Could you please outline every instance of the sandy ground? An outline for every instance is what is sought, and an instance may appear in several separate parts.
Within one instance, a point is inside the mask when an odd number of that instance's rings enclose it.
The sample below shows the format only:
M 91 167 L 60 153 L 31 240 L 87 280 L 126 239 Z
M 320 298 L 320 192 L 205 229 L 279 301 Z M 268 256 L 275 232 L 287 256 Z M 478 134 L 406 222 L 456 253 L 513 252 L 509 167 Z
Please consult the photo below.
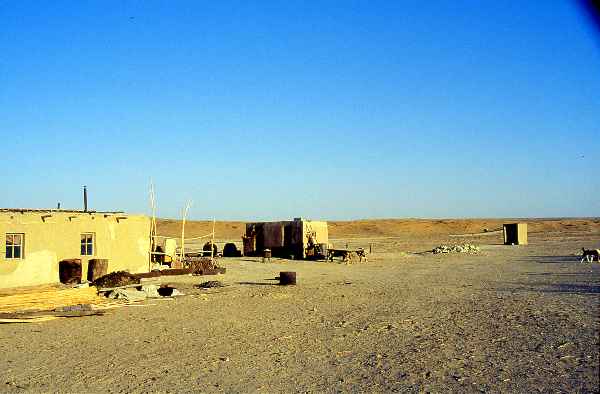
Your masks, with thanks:
M 344 221 L 329 221 L 329 236 L 334 239 L 398 237 L 404 239 L 414 238 L 419 242 L 427 238 L 437 238 L 455 234 L 476 233 L 487 231 L 502 230 L 502 223 L 523 222 L 528 224 L 530 234 L 537 234 L 566 236 L 572 233 L 578 234 L 594 232 L 600 232 L 600 218 L 580 219 L 571 219 L 559 218 L 557 219 L 441 219 L 437 220 L 423 219 L 387 219 Z M 242 235 L 245 231 L 245 222 L 216 221 L 215 231 L 217 238 L 240 240 Z M 158 234 L 176 237 L 181 237 L 181 221 L 172 219 L 157 219 Z M 213 221 L 187 221 L 185 231 L 186 237 L 193 237 L 207 234 L 212 231 Z
M 499 235 L 453 238 L 448 230 L 401 236 L 368 232 L 336 241 L 358 246 L 372 243 L 376 247 L 368 263 L 345 264 L 320 262 L 297 262 L 277 259 L 265 264 L 254 258 L 221 259 L 228 273 L 214 277 L 181 277 L 168 279 L 187 295 L 173 300 L 147 301 L 146 306 L 115 309 L 103 316 L 64 319 L 37 324 L 0 325 L 0 392 L 335 392 L 565 392 L 595 392 L 599 391 L 600 304 L 600 264 L 580 264 L 574 255 L 581 246 L 600 248 L 599 222 L 591 220 L 569 226 L 567 221 L 544 233 L 532 231 L 529 246 L 501 246 Z M 445 242 L 471 242 L 484 246 L 480 255 L 434 255 L 420 252 Z M 274 279 L 280 271 L 297 271 L 298 286 L 277 286 Z M 214 279 L 222 280 L 227 287 L 206 291 L 195 289 L 191 285 Z M 465 229 L 476 232 L 480 224 Z

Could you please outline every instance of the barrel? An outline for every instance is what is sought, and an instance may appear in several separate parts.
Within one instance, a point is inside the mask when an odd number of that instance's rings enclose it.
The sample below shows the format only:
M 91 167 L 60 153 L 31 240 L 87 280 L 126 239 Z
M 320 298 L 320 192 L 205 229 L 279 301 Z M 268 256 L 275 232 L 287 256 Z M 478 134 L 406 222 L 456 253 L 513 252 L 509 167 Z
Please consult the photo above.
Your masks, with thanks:
M 67 259 L 59 262 L 59 279 L 61 283 L 66 284 L 78 284 L 81 282 L 82 274 L 81 259 Z
M 296 285 L 296 272 L 291 272 L 287 271 L 289 272 L 280 272 L 279 281 L 280 281 L 280 285 Z
M 90 259 L 88 263 L 87 280 L 92 282 L 108 273 L 108 259 Z

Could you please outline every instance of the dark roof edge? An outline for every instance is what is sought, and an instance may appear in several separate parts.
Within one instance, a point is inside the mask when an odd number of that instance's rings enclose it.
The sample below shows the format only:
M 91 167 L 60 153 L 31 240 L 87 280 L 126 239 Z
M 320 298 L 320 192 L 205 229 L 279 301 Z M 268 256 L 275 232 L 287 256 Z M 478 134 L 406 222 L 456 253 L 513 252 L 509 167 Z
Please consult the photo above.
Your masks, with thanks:
M 96 211 L 90 210 L 86 211 L 80 210 L 55 209 L 38 209 L 16 208 L 0 208 L 0 212 L 24 213 L 29 212 L 38 212 L 42 213 L 45 212 L 68 213 L 93 214 L 91 213 L 100 214 L 126 214 L 122 211 Z

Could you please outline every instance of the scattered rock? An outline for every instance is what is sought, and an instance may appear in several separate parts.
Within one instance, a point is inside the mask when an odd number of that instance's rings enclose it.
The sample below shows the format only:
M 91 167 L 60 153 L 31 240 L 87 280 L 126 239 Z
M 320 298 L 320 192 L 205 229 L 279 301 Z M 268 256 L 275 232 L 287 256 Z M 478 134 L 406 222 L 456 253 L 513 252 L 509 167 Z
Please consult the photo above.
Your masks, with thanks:
M 481 251 L 480 247 L 472 244 L 468 244 L 456 245 L 441 245 L 433 249 L 432 252 L 433 254 L 452 253 L 459 253 L 476 254 Z
M 207 281 L 200 284 L 196 285 L 196 287 L 201 288 L 214 288 L 225 287 L 225 285 L 220 281 Z
M 572 342 L 565 342 L 556 348 L 562 351 L 563 351 L 571 349 L 575 347 L 575 344 Z

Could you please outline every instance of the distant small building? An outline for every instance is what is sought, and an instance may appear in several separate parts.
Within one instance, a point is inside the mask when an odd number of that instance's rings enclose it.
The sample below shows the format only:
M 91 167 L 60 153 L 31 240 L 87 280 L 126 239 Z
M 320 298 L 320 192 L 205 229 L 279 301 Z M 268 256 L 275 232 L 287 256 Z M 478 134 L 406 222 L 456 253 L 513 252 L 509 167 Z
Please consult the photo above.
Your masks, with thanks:
M 503 224 L 504 245 L 528 245 L 527 223 L 511 223 L 509 224 Z
M 92 259 L 108 259 L 108 272 L 124 270 L 136 273 L 149 271 L 150 235 L 150 218 L 142 215 L 130 215 L 120 212 L 108 212 L 60 210 L 0 209 L 0 246 L 5 246 L 0 253 L 0 288 L 4 288 L 59 283 L 59 262 L 69 259 L 81 259 L 82 279 L 87 277 L 88 262 Z
M 300 218 L 296 218 L 292 221 L 258 222 L 246 223 L 246 233 L 243 238 L 245 255 L 256 255 L 261 254 L 266 249 L 270 249 L 273 256 L 278 257 L 302 259 L 306 257 L 306 250 L 310 243 L 317 244 L 326 244 L 329 242 L 328 235 L 328 226 L 326 221 L 313 221 Z

